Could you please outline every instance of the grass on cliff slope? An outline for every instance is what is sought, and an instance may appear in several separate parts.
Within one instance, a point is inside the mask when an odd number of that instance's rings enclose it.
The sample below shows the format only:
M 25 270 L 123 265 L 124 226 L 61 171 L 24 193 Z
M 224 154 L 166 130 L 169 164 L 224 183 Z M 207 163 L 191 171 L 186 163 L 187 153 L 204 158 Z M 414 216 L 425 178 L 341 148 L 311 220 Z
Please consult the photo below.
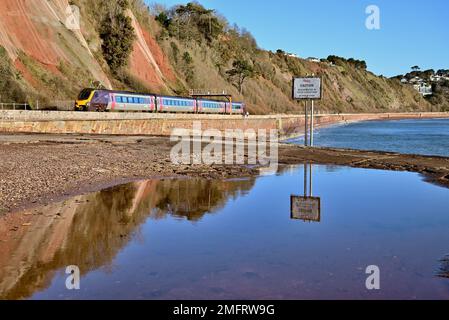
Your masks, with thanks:
M 153 29 L 162 48 L 169 58 L 183 85 L 182 92 L 187 92 L 189 88 L 225 89 L 234 96 L 235 100 L 244 100 L 252 113 L 295 113 L 302 112 L 303 106 L 291 100 L 291 82 L 293 76 L 319 75 L 323 77 L 324 87 L 324 97 L 317 105 L 320 112 L 369 112 L 431 110 L 431 105 L 426 101 L 412 88 L 402 85 L 396 81 L 377 76 L 366 70 L 366 64 L 362 61 L 337 57 L 338 65 L 331 66 L 327 61 L 316 63 L 289 56 L 281 50 L 275 53 L 259 48 L 256 41 L 248 31 L 232 26 L 222 17 L 196 3 L 165 9 L 161 5 L 155 13 L 160 29 Z M 248 61 L 256 72 L 255 76 L 245 81 L 241 95 L 227 75 L 235 60 Z M 183 59 L 187 54 L 191 59 Z
M 15 102 L 20 103 L 24 103 L 28 102 L 29 96 L 26 91 L 26 86 L 24 85 L 22 75 L 12 66 L 12 62 L 9 57 L 5 49 L 0 45 L 0 102 L 6 103 Z

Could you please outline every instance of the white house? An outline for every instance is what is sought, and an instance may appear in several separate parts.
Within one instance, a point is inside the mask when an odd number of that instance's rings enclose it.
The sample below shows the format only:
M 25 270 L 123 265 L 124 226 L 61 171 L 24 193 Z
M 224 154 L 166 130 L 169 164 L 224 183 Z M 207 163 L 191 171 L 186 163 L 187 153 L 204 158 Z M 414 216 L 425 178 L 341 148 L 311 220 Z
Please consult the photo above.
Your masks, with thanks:
M 422 96 L 426 96 L 431 95 L 433 94 L 432 87 L 432 86 L 424 82 L 417 84 L 413 85 L 413 86 Z
M 311 57 L 307 58 L 308 61 L 315 62 L 319 62 L 321 61 L 317 58 L 313 57 Z
M 442 80 L 443 78 L 442 76 L 438 75 L 432 75 L 431 77 L 430 75 L 430 80 L 433 82 L 438 82 Z
M 425 81 L 421 78 L 417 76 L 413 77 L 415 78 L 410 79 L 410 81 L 409 82 L 413 84 L 419 84 L 424 82 Z

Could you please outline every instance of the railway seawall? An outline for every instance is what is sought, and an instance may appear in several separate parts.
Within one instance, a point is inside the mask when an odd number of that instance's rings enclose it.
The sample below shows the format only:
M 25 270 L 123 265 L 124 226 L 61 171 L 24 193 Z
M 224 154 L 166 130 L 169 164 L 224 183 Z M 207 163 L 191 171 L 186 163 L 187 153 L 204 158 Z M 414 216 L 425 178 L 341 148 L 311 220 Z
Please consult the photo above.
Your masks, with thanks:
M 240 116 L 218 115 L 170 114 L 130 113 L 91 113 L 44 111 L 17 111 L 8 110 L 0 112 L 0 132 L 7 133 L 37 133 L 60 134 L 93 134 L 116 135 L 137 135 L 170 136 L 175 128 L 192 129 L 194 121 L 200 121 L 202 130 L 214 129 L 222 131 L 229 130 L 246 130 L 251 129 L 256 130 L 261 129 L 270 130 L 275 129 L 279 131 L 280 139 L 293 138 L 301 135 L 304 130 L 304 115 L 275 115 L 261 116 L 253 115 L 246 118 Z M 315 125 L 319 127 L 341 123 L 360 121 L 377 120 L 449 118 L 449 113 L 445 112 L 437 113 L 378 113 L 356 114 L 320 114 L 315 116 Z

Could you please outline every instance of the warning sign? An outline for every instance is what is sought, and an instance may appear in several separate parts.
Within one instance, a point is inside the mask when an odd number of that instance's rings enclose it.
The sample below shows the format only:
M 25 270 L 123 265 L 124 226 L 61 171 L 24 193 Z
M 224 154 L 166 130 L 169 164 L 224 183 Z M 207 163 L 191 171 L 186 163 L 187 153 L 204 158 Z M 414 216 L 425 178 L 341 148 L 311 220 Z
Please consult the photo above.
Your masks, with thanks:
M 316 197 L 291 196 L 291 219 L 297 219 L 306 221 L 321 222 L 321 215 L 320 198 Z
M 297 100 L 306 99 L 321 99 L 322 91 L 322 82 L 321 78 L 306 77 L 304 78 L 293 78 L 293 99 Z

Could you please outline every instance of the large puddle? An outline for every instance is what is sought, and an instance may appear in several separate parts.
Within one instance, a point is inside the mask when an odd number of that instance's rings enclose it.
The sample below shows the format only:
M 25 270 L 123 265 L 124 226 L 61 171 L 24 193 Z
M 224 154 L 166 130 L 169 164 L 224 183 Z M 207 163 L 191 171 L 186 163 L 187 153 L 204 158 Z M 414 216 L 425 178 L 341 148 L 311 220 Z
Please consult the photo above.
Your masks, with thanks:
M 186 180 L 163 180 L 145 181 L 117 187 L 42 208 L 0 218 L 0 298 L 67 299 L 327 299 L 335 298 L 378 299 L 449 298 L 449 281 L 439 269 L 445 265 L 440 261 L 449 251 L 449 190 L 424 182 L 418 174 L 323 166 L 313 166 L 313 196 L 320 198 L 320 215 L 295 220 L 291 214 L 291 195 L 303 195 L 305 186 L 310 189 L 309 181 L 304 184 L 304 166 L 285 168 L 277 175 L 226 181 Z M 80 290 L 67 290 L 65 270 L 68 265 L 76 265 L 81 269 Z M 380 268 L 380 290 L 369 291 L 366 287 L 366 268 L 372 264 Z

